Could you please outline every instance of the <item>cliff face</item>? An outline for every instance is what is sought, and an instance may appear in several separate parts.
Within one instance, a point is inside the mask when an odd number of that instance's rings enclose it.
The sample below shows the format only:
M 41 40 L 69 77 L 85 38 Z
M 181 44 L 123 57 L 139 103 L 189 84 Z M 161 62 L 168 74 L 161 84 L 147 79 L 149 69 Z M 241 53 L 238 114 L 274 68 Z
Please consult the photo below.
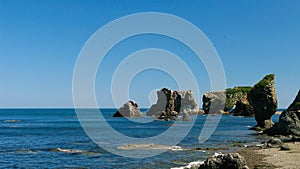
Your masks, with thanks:
M 233 109 L 237 102 L 242 100 L 246 97 L 247 97 L 248 92 L 250 91 L 252 87 L 233 87 L 235 88 L 230 88 L 225 90 L 225 91 L 214 92 L 210 92 L 203 95 L 203 109 L 207 115 L 209 113 L 216 114 L 222 110 L 223 110 L 226 112 L 231 111 L 229 110 Z M 216 106 L 211 106 L 213 104 Z M 213 107 L 213 109 L 210 108 Z
M 193 94 L 191 90 L 180 90 L 176 91 L 174 90 L 170 90 L 166 88 L 162 88 L 164 89 L 157 91 L 157 95 L 158 99 L 156 104 L 152 105 L 148 112 L 145 114 L 148 116 L 155 116 L 165 120 L 175 120 L 179 114 L 183 115 L 183 113 L 190 115 L 190 114 L 194 114 L 198 113 L 198 106 L 195 100 L 194 99 Z
M 224 90 L 226 91 L 210 92 L 203 95 L 203 109 L 207 115 L 209 113 L 216 114 L 223 111 L 228 111 L 234 109 L 230 112 L 234 115 L 243 116 L 251 116 L 255 115 L 255 118 L 257 122 L 257 127 L 263 128 L 267 128 L 272 126 L 271 116 L 276 112 L 277 106 L 277 100 L 275 86 L 274 81 L 275 77 L 274 73 L 266 76 L 260 81 L 252 87 L 237 87 Z M 294 104 L 293 108 L 294 107 L 300 106 L 299 102 Z

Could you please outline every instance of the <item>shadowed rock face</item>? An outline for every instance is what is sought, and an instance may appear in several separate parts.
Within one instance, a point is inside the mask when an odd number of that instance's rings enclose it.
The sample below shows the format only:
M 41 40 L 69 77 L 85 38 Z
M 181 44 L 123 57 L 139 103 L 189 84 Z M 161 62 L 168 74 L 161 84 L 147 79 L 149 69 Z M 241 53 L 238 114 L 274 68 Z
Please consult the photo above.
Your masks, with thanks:
M 160 118 L 158 119 L 169 120 L 175 120 L 179 114 L 183 114 L 184 112 L 190 114 L 197 114 L 198 112 L 198 106 L 195 100 L 194 99 L 193 94 L 191 90 L 180 90 L 176 91 L 174 90 L 170 90 L 166 88 L 162 88 L 164 89 L 157 91 L 157 95 L 158 99 L 156 104 L 152 105 L 148 112 L 145 114 L 148 116 L 155 116 Z
M 144 115 L 140 112 L 139 106 L 138 108 L 137 102 L 136 104 L 135 102 L 131 100 L 127 102 L 122 106 L 122 107 L 117 110 L 117 112 L 112 116 L 115 117 L 131 117 L 129 118 L 136 117 L 140 117 Z
M 245 95 L 243 98 L 236 102 L 236 106 L 234 110 L 231 111 L 231 113 L 235 116 L 254 116 L 254 110 L 252 106 L 250 104 L 248 100 L 248 95 Z
M 300 89 L 298 93 L 298 94 L 294 101 L 289 107 L 289 108 L 280 115 L 278 123 L 275 123 L 273 127 L 264 131 L 265 134 L 272 135 L 285 135 L 285 136 L 289 135 L 300 136 L 300 119 L 299 121 L 300 115 L 300 107 L 298 107 L 298 106 L 300 102 Z
M 253 87 L 249 93 L 249 99 L 248 99 L 254 110 L 255 116 L 255 118 L 257 122 L 257 127 L 268 128 L 270 128 L 272 123 L 271 117 L 274 115 L 277 109 L 277 104 L 278 104 L 274 82 L 275 77 L 274 73 L 266 76 Z

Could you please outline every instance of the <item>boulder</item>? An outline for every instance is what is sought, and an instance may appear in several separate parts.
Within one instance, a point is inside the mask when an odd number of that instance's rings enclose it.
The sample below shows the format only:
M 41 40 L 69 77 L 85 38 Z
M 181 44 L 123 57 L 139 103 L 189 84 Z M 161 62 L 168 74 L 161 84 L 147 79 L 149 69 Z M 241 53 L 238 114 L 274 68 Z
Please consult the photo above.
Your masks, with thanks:
M 265 143 L 270 144 L 280 146 L 284 143 L 280 140 L 282 139 L 276 138 L 271 138 Z
M 237 169 L 248 169 L 247 165 L 246 164 L 245 158 L 240 155 L 237 153 L 231 153 L 227 154 L 222 154 L 215 156 L 209 157 L 204 163 L 200 165 L 199 169 Z
M 290 111 L 286 110 L 280 115 L 278 123 L 276 123 L 270 128 L 263 131 L 263 133 L 264 133 L 271 136 L 276 135 L 282 135 L 286 136 L 291 135 L 300 136 L 300 122 L 298 116 L 297 116 L 295 111 Z
M 274 73 L 266 76 L 260 81 L 250 90 L 248 98 L 250 105 L 254 108 L 255 118 L 257 122 L 257 126 L 255 127 L 266 128 L 270 128 L 273 124 L 271 119 L 272 115 L 274 115 L 277 109 L 277 104 L 278 104 L 274 82 L 275 77 Z
M 143 116 L 143 115 L 140 110 L 136 102 L 135 102 L 131 100 L 127 102 L 120 108 L 119 108 L 113 116 L 114 117 L 128 117 L 132 118 L 135 117 L 139 117 Z
M 174 120 L 176 119 L 178 115 L 183 115 L 184 112 L 186 112 L 190 115 L 194 114 L 198 114 L 199 111 L 198 106 L 193 96 L 193 94 L 191 90 L 177 90 L 179 91 L 174 90 L 170 90 L 166 88 L 162 88 L 164 89 L 157 91 L 157 95 L 158 99 L 156 104 L 152 105 L 149 110 L 146 114 L 148 116 L 154 116 L 159 118 L 157 119 L 170 120 Z
M 207 115 L 209 113 L 213 114 L 217 114 L 220 110 L 223 110 L 225 112 L 232 110 L 237 103 L 237 102 L 241 101 L 241 99 L 245 98 L 252 87 L 244 86 L 246 87 L 236 87 L 227 89 L 224 91 L 211 92 L 207 93 L 204 94 L 202 99 L 203 103 L 203 109 Z M 210 106 L 213 105 L 215 106 Z
M 287 151 L 291 150 L 290 146 L 286 143 L 282 145 L 281 144 L 280 150 Z
M 290 135 L 295 136 L 300 136 L 300 127 L 299 112 L 300 108 L 297 106 L 299 102 L 300 95 L 300 91 L 299 91 L 297 96 L 294 101 L 289 107 L 289 108 L 281 113 L 278 123 L 275 123 L 273 127 L 265 130 L 262 132 L 268 135 L 282 135 L 286 136 Z

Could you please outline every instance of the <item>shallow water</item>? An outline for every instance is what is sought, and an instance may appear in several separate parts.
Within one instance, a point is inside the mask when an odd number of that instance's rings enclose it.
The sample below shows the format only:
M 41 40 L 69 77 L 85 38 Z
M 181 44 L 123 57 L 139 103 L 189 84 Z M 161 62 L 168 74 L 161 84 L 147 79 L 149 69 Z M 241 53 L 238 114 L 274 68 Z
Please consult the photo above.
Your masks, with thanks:
M 197 121 L 189 133 L 179 144 L 169 147 L 162 145 L 140 145 L 131 147 L 127 145 L 128 150 L 119 148 L 119 151 L 129 151 L 136 148 L 140 151 L 155 151 L 155 147 L 159 149 L 166 148 L 168 151 L 160 155 L 143 159 L 135 159 L 118 156 L 110 153 L 104 150 L 92 141 L 83 130 L 79 122 L 73 109 L 0 109 L 0 168 L 63 168 L 130 168 L 167 168 L 183 166 L 193 161 L 203 160 L 214 153 L 213 151 L 204 152 L 195 149 L 199 147 L 226 147 L 234 141 L 242 142 L 259 142 L 259 137 L 255 135 L 255 131 L 247 130 L 256 124 L 254 118 L 235 117 L 230 115 L 223 115 L 219 124 L 213 135 L 205 142 L 201 144 L 198 140 L 199 135 L 205 120 L 213 120 L 213 116 L 192 116 Z M 116 130 L 121 133 L 131 137 L 143 138 L 154 136 L 169 129 L 173 122 L 154 121 L 150 123 L 137 123 L 121 118 L 111 118 L 116 109 L 102 109 L 102 113 L 108 123 Z M 176 127 L 179 133 L 189 122 L 179 122 Z M 118 145 L 113 145 L 109 140 L 111 139 L 108 135 L 107 142 L 101 144 L 108 144 L 118 149 Z M 272 118 L 276 121 L 278 118 L 278 114 Z

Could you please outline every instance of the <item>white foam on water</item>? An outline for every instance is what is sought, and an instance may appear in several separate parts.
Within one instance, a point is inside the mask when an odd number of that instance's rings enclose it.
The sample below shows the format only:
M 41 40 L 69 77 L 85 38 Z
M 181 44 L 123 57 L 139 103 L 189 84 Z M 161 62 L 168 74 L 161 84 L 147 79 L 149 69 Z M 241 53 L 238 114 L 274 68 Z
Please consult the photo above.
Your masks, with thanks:
M 203 161 L 198 160 L 200 161 L 195 161 L 188 163 L 188 165 L 180 167 L 175 167 L 170 169 L 189 169 L 193 167 L 198 167 L 202 164 L 205 162 Z
M 69 149 L 56 148 L 51 151 L 54 151 L 59 152 L 70 153 L 74 154 L 75 153 L 85 153 L 87 152 L 83 150 Z

